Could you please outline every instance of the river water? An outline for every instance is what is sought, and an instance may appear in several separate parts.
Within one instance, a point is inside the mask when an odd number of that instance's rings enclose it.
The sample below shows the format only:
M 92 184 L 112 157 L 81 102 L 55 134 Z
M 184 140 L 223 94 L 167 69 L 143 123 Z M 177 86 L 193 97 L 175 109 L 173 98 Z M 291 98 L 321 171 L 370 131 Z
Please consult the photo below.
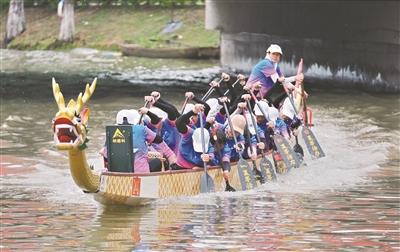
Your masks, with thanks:
M 83 193 L 74 183 L 70 176 L 67 155 L 54 149 L 51 127 L 51 121 L 57 110 L 51 91 L 51 74 L 38 71 L 9 71 L 3 65 L 1 77 L 2 89 L 1 114 L 1 193 L 1 251 L 56 251 L 241 251 L 400 251 L 400 121 L 400 100 L 398 94 L 378 94 L 366 93 L 355 90 L 319 89 L 316 83 L 309 91 L 309 106 L 313 109 L 315 126 L 313 130 L 326 153 L 326 157 L 318 160 L 312 160 L 307 154 L 305 158 L 306 165 L 279 176 L 276 183 L 265 184 L 256 190 L 245 192 L 211 194 L 162 200 L 141 208 L 104 206 L 93 200 L 92 195 Z M 155 84 L 163 84 L 149 87 L 147 81 L 135 81 L 133 77 L 120 78 L 103 75 L 99 80 L 98 87 L 88 105 L 90 109 L 88 159 L 100 170 L 102 164 L 98 151 L 104 142 L 105 126 L 113 123 L 118 109 L 136 107 L 143 105 L 143 96 L 154 88 L 160 90 L 164 98 L 171 101 L 179 107 L 183 100 L 183 92 L 194 89 L 198 95 L 206 90 L 200 88 L 202 82 L 217 72 L 217 68 L 202 65 L 208 70 L 194 72 L 176 71 L 183 78 L 171 85 L 172 77 L 164 83 L 160 77 Z M 75 98 L 83 88 L 84 81 L 91 80 L 78 75 L 71 76 L 59 74 L 59 82 L 66 99 Z M 196 85 L 190 88 L 188 81 Z

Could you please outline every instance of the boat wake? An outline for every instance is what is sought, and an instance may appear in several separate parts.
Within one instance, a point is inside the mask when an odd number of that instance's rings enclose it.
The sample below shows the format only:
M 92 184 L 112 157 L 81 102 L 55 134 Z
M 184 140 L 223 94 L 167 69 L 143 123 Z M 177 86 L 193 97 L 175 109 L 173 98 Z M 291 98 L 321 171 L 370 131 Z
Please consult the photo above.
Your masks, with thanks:
M 358 184 L 365 183 L 372 179 L 370 173 L 379 169 L 381 164 L 384 164 L 391 149 L 397 141 L 392 138 L 393 133 L 386 130 L 376 125 L 370 120 L 365 120 L 362 116 L 358 116 L 347 114 L 343 111 L 331 110 L 317 108 L 313 110 L 319 114 L 319 118 L 314 122 L 316 125 L 313 130 L 326 154 L 326 157 L 316 160 L 312 160 L 309 154 L 305 150 L 305 160 L 301 167 L 296 169 L 291 169 L 288 173 L 278 175 L 278 182 L 267 183 L 256 189 L 242 192 L 223 192 L 211 194 L 204 194 L 193 197 L 184 197 L 172 199 L 160 200 L 159 203 L 163 204 L 167 202 L 172 202 L 177 204 L 181 202 L 190 202 L 193 204 L 212 205 L 216 204 L 216 198 L 241 198 L 250 195 L 257 195 L 262 197 L 281 194 L 282 193 L 286 194 L 290 193 L 295 194 L 330 193 L 333 191 L 345 190 Z M 306 149 L 304 142 L 300 139 L 300 144 Z M 336 113 L 341 113 L 341 118 L 336 117 Z M 387 141 L 387 139 L 392 139 L 392 143 Z
M 390 152 L 397 148 L 400 134 L 397 129 L 389 130 L 380 126 L 380 124 L 372 119 L 365 116 L 346 112 L 344 108 L 336 109 L 316 106 L 313 111 L 317 115 L 313 131 L 327 156 L 317 160 L 312 160 L 301 137 L 300 143 L 305 151 L 305 163 L 299 168 L 293 169 L 287 174 L 278 175 L 278 182 L 265 184 L 255 190 L 231 193 L 227 192 L 200 195 L 193 197 L 183 197 L 172 199 L 160 200 L 159 203 L 174 201 L 180 202 L 184 201 L 196 204 L 215 204 L 216 198 L 243 198 L 250 194 L 260 196 L 277 195 L 283 193 L 305 194 L 330 192 L 334 190 L 342 190 L 368 181 L 373 178 L 368 174 L 377 170 L 389 159 Z M 2 165 L 17 166 L 22 164 L 26 168 L 27 164 L 34 169 L 27 173 L 7 174 L 3 175 L 0 179 L 4 189 L 2 193 L 2 198 L 27 198 L 45 200 L 63 203 L 97 205 L 91 194 L 85 194 L 77 187 L 71 177 L 68 167 L 68 158 L 66 154 L 57 152 L 40 143 L 41 147 L 34 157 L 20 157 L 15 161 L 3 161 Z M 95 164 L 96 171 L 102 168 L 102 161 L 96 151 L 101 148 L 103 141 L 96 128 L 103 127 L 99 125 L 91 125 L 99 135 L 99 138 L 92 138 L 88 154 L 89 164 Z M 100 119 L 97 123 L 102 124 Z

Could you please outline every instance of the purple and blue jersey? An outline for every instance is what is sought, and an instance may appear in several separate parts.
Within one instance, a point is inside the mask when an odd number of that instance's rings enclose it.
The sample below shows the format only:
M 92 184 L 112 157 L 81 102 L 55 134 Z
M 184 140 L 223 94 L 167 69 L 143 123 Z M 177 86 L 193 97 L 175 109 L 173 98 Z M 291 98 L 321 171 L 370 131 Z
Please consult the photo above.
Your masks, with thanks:
M 226 143 L 227 148 L 228 146 L 229 152 L 225 153 L 225 154 L 223 157 L 223 161 L 227 161 L 227 162 L 240 160 L 239 159 L 239 154 L 236 150 L 234 146 L 235 146 L 235 143 L 234 138 L 228 138 L 227 136 Z M 244 136 L 240 134 L 240 135 L 237 136 L 237 140 L 238 144 L 243 144 L 244 146 Z
M 277 118 L 275 128 L 276 128 L 276 132 L 281 135 L 285 137 L 286 138 L 290 138 L 290 134 L 288 129 L 288 125 L 285 123 L 283 119 L 279 118 Z
M 176 154 L 178 151 L 180 139 L 180 135 L 176 127 L 174 122 L 173 122 L 168 119 L 164 119 L 162 122 L 161 129 L 157 129 L 156 126 L 155 126 L 148 121 L 145 121 L 146 125 L 154 132 L 161 136 L 170 149 Z
M 177 165 L 178 165 L 183 168 L 190 169 L 196 166 L 203 166 L 203 162 L 201 158 L 202 153 L 196 152 L 194 151 L 193 146 L 193 142 L 192 137 L 194 130 L 192 127 L 187 126 L 187 132 L 183 134 L 181 134 L 181 140 L 179 146 L 179 150 L 177 156 Z M 210 144 L 207 152 L 210 156 L 211 161 L 213 158 L 213 148 Z
M 271 60 L 267 59 L 262 59 L 264 60 L 259 61 L 253 68 L 250 75 L 246 85 L 250 85 L 252 87 L 255 83 L 260 82 L 262 85 L 260 92 L 261 97 L 264 97 L 266 93 L 270 90 L 275 83 L 271 77 L 272 75 L 276 73 L 277 73 L 280 77 L 282 74 L 278 65 L 277 67 Z
M 132 127 L 133 149 L 134 154 L 135 152 L 134 165 L 134 172 L 144 172 L 142 173 L 150 172 L 150 170 L 148 162 L 148 148 L 147 143 L 152 143 L 157 135 L 155 133 L 145 126 L 141 125 L 134 125 Z
M 216 123 L 217 122 L 221 124 L 224 124 L 226 120 L 226 119 L 225 115 L 221 114 L 221 112 L 218 112 L 215 116 Z

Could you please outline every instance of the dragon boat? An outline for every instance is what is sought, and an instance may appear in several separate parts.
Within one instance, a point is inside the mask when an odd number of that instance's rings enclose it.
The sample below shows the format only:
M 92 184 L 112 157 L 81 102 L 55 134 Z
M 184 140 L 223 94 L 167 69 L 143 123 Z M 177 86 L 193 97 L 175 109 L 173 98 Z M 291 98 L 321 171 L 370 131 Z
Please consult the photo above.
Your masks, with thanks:
M 53 78 L 52 82 L 53 94 L 59 110 L 54 117 L 52 127 L 54 134 L 55 147 L 59 150 L 67 151 L 69 156 L 69 163 L 71 175 L 74 181 L 84 192 L 93 194 L 95 200 L 107 205 L 121 204 L 126 205 L 142 205 L 161 198 L 197 195 L 201 193 L 201 179 L 205 172 L 213 182 L 215 192 L 225 191 L 225 183 L 221 167 L 210 167 L 206 170 L 199 167 L 194 169 L 174 171 L 169 170 L 149 173 L 134 173 L 125 167 L 99 172 L 95 170 L 93 166 L 88 163 L 86 156 L 87 142 L 87 127 L 90 111 L 85 105 L 93 94 L 96 87 L 96 78 L 91 84 L 87 84 L 84 94 L 80 93 L 76 100 L 71 99 L 66 106 L 59 84 Z M 247 170 L 240 162 L 231 164 L 229 183 L 238 191 L 252 189 L 261 184 L 255 180 L 251 170 Z M 117 126 L 108 126 L 110 130 L 110 142 L 115 144 L 124 143 L 129 136 L 123 134 L 129 131 Z M 268 180 L 272 180 L 271 168 L 264 171 Z M 158 153 L 149 153 L 149 159 L 156 158 L 162 159 Z M 259 157 L 256 162 L 260 166 L 264 157 Z

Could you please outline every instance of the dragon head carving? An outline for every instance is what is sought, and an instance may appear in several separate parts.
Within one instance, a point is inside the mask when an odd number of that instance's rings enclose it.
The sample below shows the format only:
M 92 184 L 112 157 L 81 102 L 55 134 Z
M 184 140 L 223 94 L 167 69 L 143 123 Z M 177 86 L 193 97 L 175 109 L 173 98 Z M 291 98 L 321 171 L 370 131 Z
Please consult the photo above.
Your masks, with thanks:
M 76 100 L 72 99 L 68 102 L 67 107 L 65 104 L 63 95 L 58 84 L 53 77 L 52 84 L 53 94 L 59 110 L 55 116 L 52 123 L 52 127 L 54 134 L 55 147 L 60 150 L 83 149 L 86 147 L 87 137 L 87 125 L 90 113 L 89 109 L 84 107 L 92 95 L 96 87 L 97 78 L 94 79 L 91 85 L 87 84 L 84 94 L 80 93 Z

